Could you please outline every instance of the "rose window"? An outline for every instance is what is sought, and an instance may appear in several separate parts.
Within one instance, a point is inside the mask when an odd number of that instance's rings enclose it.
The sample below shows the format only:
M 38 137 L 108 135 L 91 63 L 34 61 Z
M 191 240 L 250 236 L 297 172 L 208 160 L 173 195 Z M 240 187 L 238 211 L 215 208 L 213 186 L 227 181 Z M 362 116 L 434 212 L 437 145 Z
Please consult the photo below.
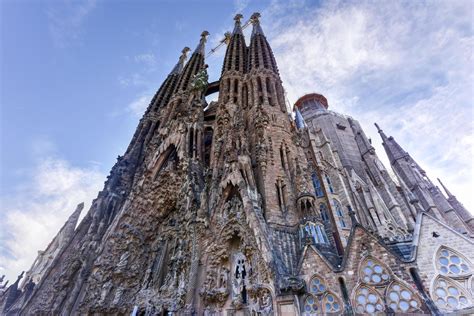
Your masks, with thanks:
M 470 304 L 466 294 L 456 285 L 444 279 L 440 278 L 437 281 L 434 287 L 434 295 L 432 295 L 436 304 L 443 309 L 452 310 L 464 308 Z
M 362 287 L 357 290 L 355 298 L 356 298 L 356 309 L 358 313 L 368 313 L 370 314 L 382 312 L 384 309 L 384 304 L 381 299 L 378 293 L 366 287 Z
M 326 287 L 323 281 L 318 277 L 313 277 L 310 282 L 310 289 L 309 289 L 312 294 L 321 294 L 325 292 L 326 291 Z
M 438 267 L 441 273 L 447 275 L 453 275 L 455 276 L 460 275 L 464 275 L 470 273 L 471 271 L 470 267 L 466 259 L 463 258 L 459 255 L 445 248 L 443 248 L 439 253 L 437 257 L 437 261 Z
M 341 310 L 341 303 L 339 299 L 333 294 L 331 293 L 329 293 L 324 297 L 323 304 L 325 311 L 325 313 L 330 313 L 337 312 Z
M 394 312 L 406 312 L 415 310 L 419 308 L 420 304 L 412 290 L 408 288 L 397 283 L 393 284 L 387 292 L 387 303 Z
M 385 268 L 379 263 L 372 259 L 368 259 L 362 267 L 361 274 L 361 279 L 366 283 L 373 284 L 375 285 L 384 283 L 390 280 L 390 276 L 386 268 Z
M 309 316 L 316 315 L 318 312 L 318 307 L 317 300 L 314 296 L 310 295 L 305 299 L 304 304 L 304 310 L 303 315 L 305 316 Z

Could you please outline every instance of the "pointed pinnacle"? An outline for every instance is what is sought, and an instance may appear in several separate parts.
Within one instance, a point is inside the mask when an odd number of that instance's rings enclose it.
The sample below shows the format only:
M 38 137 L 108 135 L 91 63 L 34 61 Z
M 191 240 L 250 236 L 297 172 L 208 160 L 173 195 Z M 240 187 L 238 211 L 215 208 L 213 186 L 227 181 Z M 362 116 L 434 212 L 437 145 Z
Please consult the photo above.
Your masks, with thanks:
M 438 181 L 446 193 L 448 197 L 453 197 L 453 196 L 450 191 L 446 188 L 442 181 L 438 178 L 437 179 Z
M 262 15 L 258 12 L 256 12 L 252 14 L 250 19 L 252 22 L 252 24 L 257 24 L 259 23 L 259 19 L 261 16 Z
M 374 123 L 374 124 L 376 127 L 379 133 L 382 131 L 382 130 L 377 123 Z
M 239 13 L 235 15 L 234 20 L 237 22 L 235 23 L 240 23 L 240 21 L 243 17 L 243 15 Z
M 195 53 L 200 53 L 203 55 L 205 54 L 204 49 L 205 44 L 207 40 L 207 36 L 209 35 L 209 32 L 205 30 L 205 31 L 202 32 L 200 36 L 201 36 L 200 42 L 199 43 L 194 52 Z
M 207 35 L 208 37 L 210 33 L 208 31 L 204 30 L 201 34 L 201 38 L 202 38 L 206 39 L 207 37 Z

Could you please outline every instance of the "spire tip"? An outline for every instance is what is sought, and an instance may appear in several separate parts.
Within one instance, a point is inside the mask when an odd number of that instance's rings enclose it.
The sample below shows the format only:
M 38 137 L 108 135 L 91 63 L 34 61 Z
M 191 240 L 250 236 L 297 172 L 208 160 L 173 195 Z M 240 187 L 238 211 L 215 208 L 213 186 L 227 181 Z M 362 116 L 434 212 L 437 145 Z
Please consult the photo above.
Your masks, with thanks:
M 235 15 L 234 20 L 235 21 L 237 22 L 235 23 L 240 23 L 240 21 L 243 17 L 243 15 L 239 13 Z
M 252 14 L 250 18 L 250 19 L 252 22 L 252 24 L 256 24 L 259 23 L 259 19 L 261 16 L 262 15 L 258 12 L 256 12 Z
M 382 130 L 377 123 L 374 123 L 374 124 L 376 127 L 378 131 L 379 132 L 383 131 Z

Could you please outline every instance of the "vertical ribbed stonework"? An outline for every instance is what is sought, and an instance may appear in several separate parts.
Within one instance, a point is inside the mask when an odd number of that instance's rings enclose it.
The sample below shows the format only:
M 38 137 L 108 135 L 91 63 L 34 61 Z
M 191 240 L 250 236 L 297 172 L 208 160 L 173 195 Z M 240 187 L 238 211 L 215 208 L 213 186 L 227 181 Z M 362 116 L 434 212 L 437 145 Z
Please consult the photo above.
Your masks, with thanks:
M 244 81 L 244 75 L 246 71 L 246 45 L 240 22 L 242 15 L 238 14 L 234 17 L 235 25 L 232 34 L 226 33 L 226 41 L 228 44 L 223 64 L 219 92 L 220 90 L 219 99 L 220 104 L 230 102 L 245 107 L 246 105 L 241 102 L 247 103 L 243 100 L 243 95 L 246 94 L 247 88 Z
M 159 122 L 159 116 L 158 112 L 161 108 L 166 106 L 176 89 L 178 81 L 183 70 L 184 65 L 187 58 L 187 55 L 190 50 L 187 46 L 182 51 L 182 53 L 177 63 L 167 77 L 155 94 L 149 104 L 143 116 L 140 121 L 138 126 L 130 143 L 125 154 L 125 157 L 134 156 L 137 161 L 141 160 L 144 148 L 153 137 L 157 130 L 163 122 Z
M 287 112 L 285 103 L 284 92 L 277 65 L 271 48 L 264 34 L 259 22 L 260 14 L 258 13 L 254 13 L 251 18 L 253 27 L 248 55 L 249 71 L 250 76 L 253 87 L 253 103 L 258 106 L 267 103 L 271 106 L 275 106 L 280 108 L 282 112 Z
M 206 41 L 209 34 L 207 31 L 202 31 L 201 38 L 199 43 L 192 55 L 189 61 L 184 68 L 181 78 L 179 80 L 177 90 L 178 92 L 187 90 L 191 81 L 193 76 L 204 66 L 205 46 Z

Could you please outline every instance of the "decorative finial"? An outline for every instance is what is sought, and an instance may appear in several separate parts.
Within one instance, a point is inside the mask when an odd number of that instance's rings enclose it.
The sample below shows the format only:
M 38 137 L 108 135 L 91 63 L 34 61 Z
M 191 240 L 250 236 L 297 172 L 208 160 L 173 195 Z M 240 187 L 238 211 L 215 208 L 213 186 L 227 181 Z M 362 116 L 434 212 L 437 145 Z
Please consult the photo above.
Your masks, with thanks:
M 377 123 L 374 123 L 374 124 L 376 127 L 378 131 L 378 132 L 382 131 L 382 130 Z
M 261 16 L 259 12 L 254 12 L 256 13 L 253 13 L 250 19 L 252 23 L 253 24 L 257 24 L 259 23 L 259 19 Z
M 191 49 L 190 48 L 186 46 L 187 47 L 184 47 L 182 51 L 181 50 L 183 56 L 186 56 Z
M 204 30 L 201 34 L 201 37 L 205 39 L 206 39 L 207 35 L 208 37 L 210 33 L 208 31 Z
M 240 21 L 243 17 L 243 15 L 239 13 L 235 15 L 234 20 L 235 21 L 237 22 L 235 23 L 240 23 Z

